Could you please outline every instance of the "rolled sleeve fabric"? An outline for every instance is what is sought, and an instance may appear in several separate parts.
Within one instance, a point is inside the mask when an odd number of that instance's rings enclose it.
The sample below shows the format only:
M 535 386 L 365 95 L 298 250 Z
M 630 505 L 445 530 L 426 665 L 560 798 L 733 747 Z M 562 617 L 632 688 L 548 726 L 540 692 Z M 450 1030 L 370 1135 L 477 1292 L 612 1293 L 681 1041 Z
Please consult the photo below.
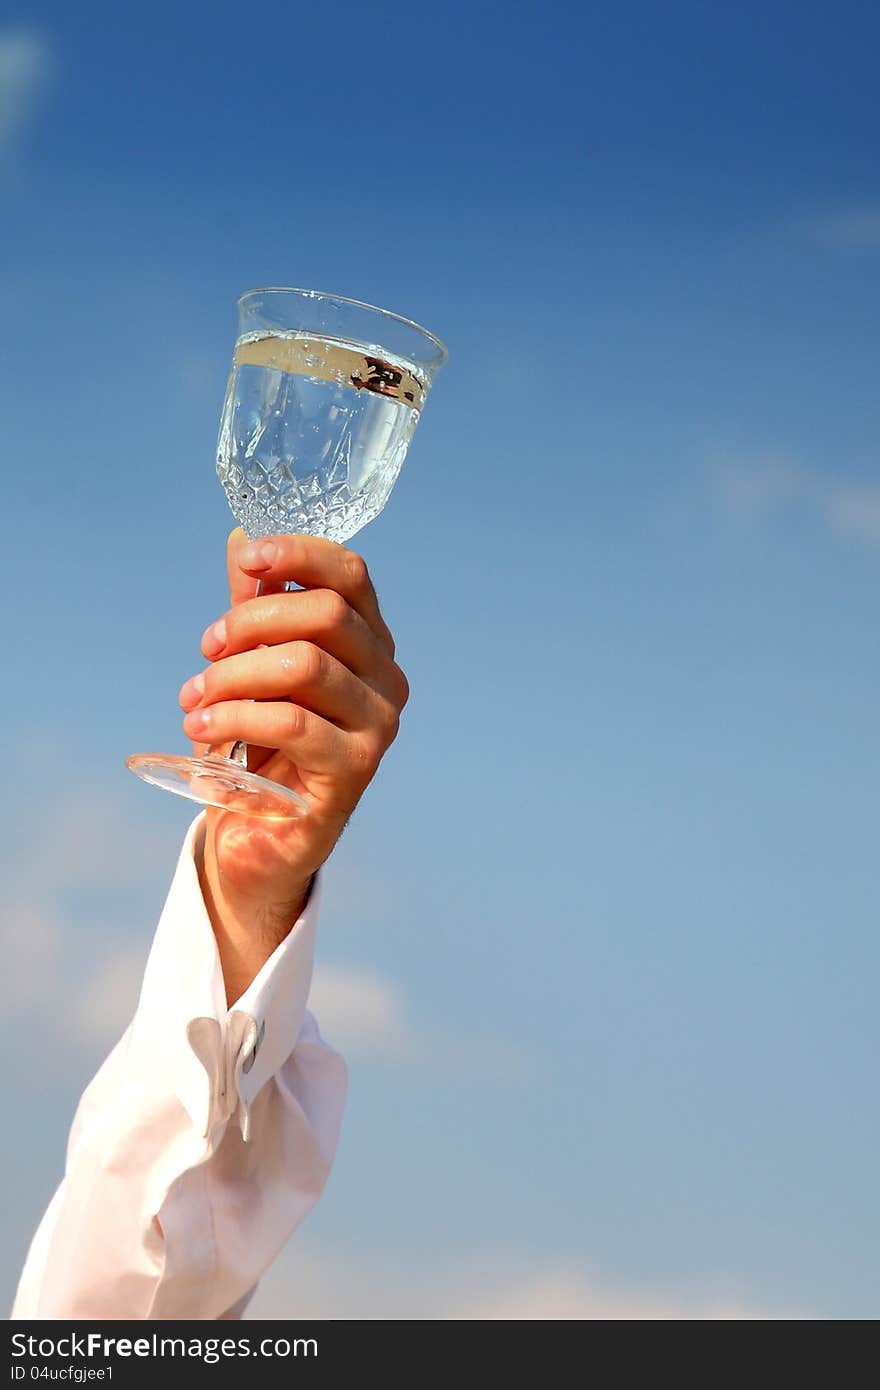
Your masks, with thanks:
M 317 880 L 305 911 L 241 998 L 227 1011 L 219 956 L 197 876 L 205 818 L 201 814 L 189 829 L 150 953 L 134 1020 L 82 1096 L 70 1134 L 65 1175 L 32 1242 L 11 1317 L 16 1318 L 214 1319 L 239 1315 L 261 1275 L 321 1193 L 334 1158 L 345 1101 L 346 1075 L 344 1060 L 324 1042 L 307 1007 L 321 885 Z

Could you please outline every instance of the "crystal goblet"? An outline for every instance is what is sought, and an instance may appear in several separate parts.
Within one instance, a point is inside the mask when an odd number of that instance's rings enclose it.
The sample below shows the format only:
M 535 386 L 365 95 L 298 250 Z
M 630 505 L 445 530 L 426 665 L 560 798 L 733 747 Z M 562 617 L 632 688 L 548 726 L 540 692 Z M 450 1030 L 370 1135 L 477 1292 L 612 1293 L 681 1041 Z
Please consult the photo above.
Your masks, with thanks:
M 304 533 L 345 543 L 383 509 L 401 468 L 434 377 L 448 355 L 442 341 L 412 321 L 358 301 L 305 289 L 269 288 L 246 292 L 238 301 L 238 334 L 222 412 L 217 451 L 217 471 L 233 513 L 250 540 L 284 532 Z M 130 770 L 147 782 L 200 803 L 257 816 L 290 819 L 308 814 L 308 803 L 298 793 L 248 769 L 246 745 L 237 742 L 227 754 L 213 747 L 203 756 L 140 753 L 125 760 Z

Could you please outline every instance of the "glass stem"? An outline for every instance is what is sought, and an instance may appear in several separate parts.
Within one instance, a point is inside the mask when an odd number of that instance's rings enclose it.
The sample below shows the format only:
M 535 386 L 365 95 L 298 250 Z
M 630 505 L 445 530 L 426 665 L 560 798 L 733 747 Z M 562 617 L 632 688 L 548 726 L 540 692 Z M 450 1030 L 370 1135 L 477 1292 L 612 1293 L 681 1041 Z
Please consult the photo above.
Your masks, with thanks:
M 232 761 L 245 770 L 248 770 L 248 748 L 245 741 L 240 740 L 233 743 L 228 751 L 224 752 L 221 746 L 212 745 L 207 748 L 206 756 L 222 758 Z M 255 597 L 261 596 L 263 592 L 262 580 L 258 580 Z
M 243 741 L 236 741 L 226 756 L 232 761 L 236 763 L 246 770 L 248 769 L 248 749 L 247 744 Z

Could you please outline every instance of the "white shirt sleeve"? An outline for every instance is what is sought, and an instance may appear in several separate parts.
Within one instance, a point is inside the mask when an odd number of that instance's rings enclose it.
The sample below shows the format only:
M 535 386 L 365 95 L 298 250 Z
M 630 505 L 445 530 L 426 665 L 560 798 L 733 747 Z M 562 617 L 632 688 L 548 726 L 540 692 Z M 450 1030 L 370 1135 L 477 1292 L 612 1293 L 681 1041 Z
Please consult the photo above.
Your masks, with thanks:
M 321 876 L 300 919 L 232 1009 L 227 1011 L 218 951 L 200 888 L 197 867 L 205 819 L 200 814 L 188 832 L 148 960 L 135 1018 L 82 1096 L 69 1137 L 65 1175 L 32 1241 L 13 1309 L 13 1319 L 211 1319 L 240 1316 L 258 1280 L 323 1190 L 335 1153 L 345 1100 L 346 1074 L 344 1060 L 324 1043 L 306 1005 L 312 969 Z

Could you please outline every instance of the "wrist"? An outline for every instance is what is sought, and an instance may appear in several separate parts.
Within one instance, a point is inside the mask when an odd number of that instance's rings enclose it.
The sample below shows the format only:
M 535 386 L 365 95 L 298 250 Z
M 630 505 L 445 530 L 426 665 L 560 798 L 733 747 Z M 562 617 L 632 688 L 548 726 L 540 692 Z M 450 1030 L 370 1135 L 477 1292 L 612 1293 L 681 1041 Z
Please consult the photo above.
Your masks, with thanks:
M 217 854 L 214 836 L 210 832 L 205 835 L 201 854 L 197 858 L 198 875 L 205 905 L 217 943 L 228 1003 L 233 1003 L 248 987 L 267 960 L 291 931 L 307 905 L 315 876 L 283 883 L 283 891 L 266 891 L 258 895 L 241 889 L 234 875 L 225 870 L 222 860 Z

